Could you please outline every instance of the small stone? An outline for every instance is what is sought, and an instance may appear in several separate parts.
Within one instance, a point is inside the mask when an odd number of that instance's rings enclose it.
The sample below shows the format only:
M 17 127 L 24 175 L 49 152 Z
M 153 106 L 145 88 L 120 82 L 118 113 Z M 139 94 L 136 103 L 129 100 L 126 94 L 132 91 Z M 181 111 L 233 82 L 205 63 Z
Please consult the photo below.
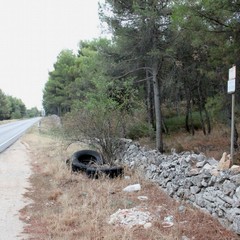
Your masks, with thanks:
M 149 223 L 152 219 L 151 214 L 147 211 L 142 211 L 142 208 L 138 207 L 133 207 L 135 208 L 127 209 L 120 209 L 116 212 L 110 216 L 110 218 L 108 222 L 109 224 L 127 226 L 125 227 L 131 228 L 134 226 L 139 225 L 143 225 L 143 226 L 147 223 Z
M 148 222 L 149 223 L 144 224 L 144 229 L 148 229 L 152 227 L 152 223 Z
M 239 186 L 236 190 L 236 194 L 235 192 L 236 197 L 240 200 L 240 188 Z
M 178 207 L 178 211 L 181 212 L 185 212 L 186 208 L 186 207 L 182 205 Z
M 194 176 L 199 174 L 199 170 L 194 168 L 195 169 L 191 169 L 188 173 L 188 176 Z
M 240 234 L 240 216 L 239 215 L 235 217 L 233 221 L 232 228 L 237 234 Z
M 230 181 L 229 180 L 225 180 L 222 186 L 224 194 L 229 195 L 232 191 L 233 193 L 236 188 L 236 185 Z
M 132 192 L 141 190 L 141 185 L 139 184 L 133 184 L 135 185 L 130 185 L 123 189 L 123 191 L 128 192 Z
M 208 163 L 206 163 L 203 167 L 203 169 L 208 170 L 214 169 L 213 168 L 213 166 Z
M 213 158 L 211 158 L 206 161 L 212 166 L 217 166 L 219 162 Z
M 217 169 L 212 169 L 210 172 L 212 176 L 219 176 L 220 173 L 219 172 Z
M 240 166 L 236 165 L 233 165 L 230 169 L 233 173 L 238 174 L 236 173 L 240 173 Z
M 138 196 L 137 198 L 142 201 L 144 200 L 148 200 L 148 197 L 146 196 Z
M 196 194 L 200 192 L 202 190 L 197 186 L 194 186 L 190 187 L 190 190 L 192 194 Z
M 205 161 L 201 161 L 197 163 L 196 166 L 198 168 L 202 168 L 206 162 Z

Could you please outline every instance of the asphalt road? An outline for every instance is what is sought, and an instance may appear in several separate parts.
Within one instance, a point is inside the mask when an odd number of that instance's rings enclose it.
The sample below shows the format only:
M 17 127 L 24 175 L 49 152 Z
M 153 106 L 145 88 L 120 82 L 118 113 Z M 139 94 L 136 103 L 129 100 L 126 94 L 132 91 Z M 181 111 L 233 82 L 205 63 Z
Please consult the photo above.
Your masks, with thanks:
M 36 117 L 38 118 L 33 118 L 25 120 L 22 120 L 6 124 L 0 125 L 0 152 L 4 151 L 7 148 L 17 140 L 32 126 L 36 123 L 40 121 L 41 117 Z

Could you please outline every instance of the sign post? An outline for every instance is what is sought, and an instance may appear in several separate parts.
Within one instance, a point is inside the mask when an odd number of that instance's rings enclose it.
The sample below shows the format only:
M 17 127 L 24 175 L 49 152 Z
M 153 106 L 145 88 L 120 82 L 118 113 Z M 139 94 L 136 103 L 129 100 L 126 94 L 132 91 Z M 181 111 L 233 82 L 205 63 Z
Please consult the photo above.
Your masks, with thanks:
M 234 115 L 235 104 L 235 94 L 236 70 L 236 66 L 234 65 L 233 67 L 229 69 L 229 73 L 228 88 L 228 93 L 232 95 L 232 101 L 231 124 L 231 144 L 230 153 L 232 165 L 234 162 L 234 157 L 233 159 L 234 149 L 234 120 L 235 114 Z

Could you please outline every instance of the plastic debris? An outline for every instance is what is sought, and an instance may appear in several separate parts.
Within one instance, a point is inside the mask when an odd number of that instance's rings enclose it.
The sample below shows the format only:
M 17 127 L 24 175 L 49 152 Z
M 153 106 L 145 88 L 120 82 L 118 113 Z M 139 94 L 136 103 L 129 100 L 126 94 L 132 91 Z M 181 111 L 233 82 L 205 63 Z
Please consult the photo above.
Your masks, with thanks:
M 148 197 L 146 196 L 138 196 L 137 198 L 142 201 L 144 200 L 148 200 Z
M 162 224 L 164 228 L 172 227 L 174 225 L 173 220 L 173 216 L 171 215 L 169 216 L 168 216 L 164 218 L 164 222 Z

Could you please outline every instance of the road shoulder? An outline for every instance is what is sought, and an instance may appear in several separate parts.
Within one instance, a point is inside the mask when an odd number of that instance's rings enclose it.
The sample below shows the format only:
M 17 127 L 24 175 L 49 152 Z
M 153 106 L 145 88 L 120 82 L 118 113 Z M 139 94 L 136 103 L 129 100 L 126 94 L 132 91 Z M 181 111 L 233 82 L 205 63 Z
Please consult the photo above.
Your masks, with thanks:
M 23 196 L 30 187 L 29 178 L 32 172 L 31 170 L 30 159 L 28 152 L 27 146 L 20 141 L 22 140 L 18 140 L 17 142 L 0 154 L 0 187 L 1 191 L 0 198 L 0 225 L 1 239 L 15 240 L 18 239 L 27 239 L 27 236 L 23 232 L 26 225 L 23 221 L 20 220 L 20 210 L 30 203 L 30 200 Z

